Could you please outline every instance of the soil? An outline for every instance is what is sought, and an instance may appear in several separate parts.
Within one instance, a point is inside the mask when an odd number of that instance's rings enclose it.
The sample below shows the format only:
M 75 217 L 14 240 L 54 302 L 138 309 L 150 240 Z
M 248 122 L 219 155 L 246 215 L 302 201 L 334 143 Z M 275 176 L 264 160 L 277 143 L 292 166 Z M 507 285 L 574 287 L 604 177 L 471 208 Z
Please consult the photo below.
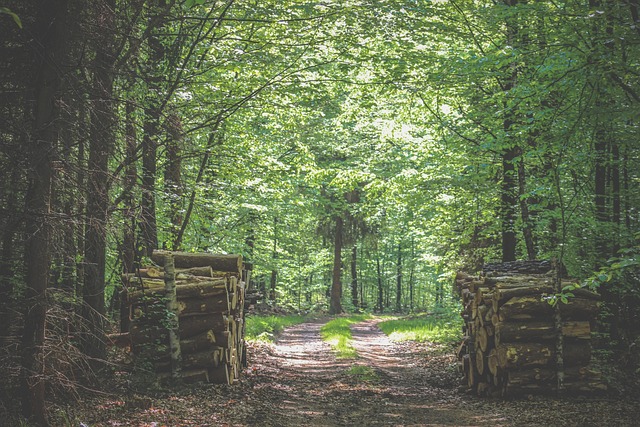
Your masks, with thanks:
M 516 400 L 478 398 L 461 390 L 453 353 L 454 349 L 427 343 L 393 343 L 375 326 L 378 320 L 372 319 L 352 326 L 353 344 L 360 356 L 356 359 L 337 359 L 329 346 L 320 339 L 321 320 L 302 324 L 286 330 L 275 344 L 251 344 L 249 350 L 249 365 L 238 384 L 232 386 L 202 385 L 153 394 L 128 394 L 127 398 L 87 400 L 73 409 L 73 417 L 88 426 L 273 426 L 281 427 L 316 426 L 623 426 L 639 426 L 640 400 L 635 396 L 566 397 L 562 398 L 531 396 Z

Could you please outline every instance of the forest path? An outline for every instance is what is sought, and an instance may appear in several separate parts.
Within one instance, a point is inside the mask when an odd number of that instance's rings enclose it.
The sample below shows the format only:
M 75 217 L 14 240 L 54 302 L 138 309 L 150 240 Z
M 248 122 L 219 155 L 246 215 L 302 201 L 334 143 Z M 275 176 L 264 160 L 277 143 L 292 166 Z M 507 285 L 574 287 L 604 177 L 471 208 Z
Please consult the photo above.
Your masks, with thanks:
M 353 345 L 360 356 L 356 359 L 337 359 L 329 346 L 320 339 L 321 321 L 301 324 L 286 330 L 269 352 L 260 355 L 260 363 L 252 368 L 251 360 L 249 370 L 255 395 L 243 402 L 244 408 L 234 414 L 226 413 L 230 425 L 263 426 L 443 426 L 459 426 L 506 425 L 494 412 L 479 413 L 477 408 L 468 409 L 449 382 L 443 380 L 445 366 L 419 366 L 425 358 L 410 345 L 394 343 L 378 329 L 376 319 L 352 325 Z
M 230 386 L 202 384 L 140 396 L 115 393 L 111 399 L 101 396 L 90 398 L 81 405 L 74 403 L 67 409 L 90 427 L 130 426 L 135 427 L 322 427 L 342 426 L 357 427 L 380 426 L 472 426 L 517 427 L 528 426 L 561 427 L 638 426 L 637 416 L 640 401 L 636 394 L 587 398 L 572 396 L 560 399 L 549 396 L 539 396 L 510 400 L 478 398 L 458 391 L 459 376 L 455 368 L 454 348 L 414 342 L 396 343 L 389 340 L 377 327 L 378 318 L 352 325 L 353 344 L 360 356 L 356 359 L 337 359 L 330 346 L 321 340 L 320 330 L 326 318 L 286 329 L 275 344 L 249 343 L 249 365 L 238 383 Z

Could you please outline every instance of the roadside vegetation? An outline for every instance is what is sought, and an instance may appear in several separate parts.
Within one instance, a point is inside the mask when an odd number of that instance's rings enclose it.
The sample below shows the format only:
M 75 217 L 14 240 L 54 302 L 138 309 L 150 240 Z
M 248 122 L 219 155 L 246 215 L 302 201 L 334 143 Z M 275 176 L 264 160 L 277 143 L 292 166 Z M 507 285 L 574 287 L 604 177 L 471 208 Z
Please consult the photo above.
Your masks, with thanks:
M 372 317 L 367 314 L 360 314 L 347 317 L 339 317 L 332 320 L 327 323 L 321 328 L 320 333 L 323 340 L 331 345 L 332 349 L 336 352 L 338 358 L 347 359 L 355 359 L 357 356 L 357 352 L 351 343 L 352 337 L 350 326 L 351 324 L 361 322 Z
M 245 338 L 250 341 L 274 342 L 275 337 L 286 328 L 298 324 L 302 323 L 312 318 L 311 316 L 291 315 L 281 316 L 283 315 L 256 315 L 252 316 L 247 316 L 245 320 L 246 322 Z
M 438 344 L 446 344 L 455 342 L 461 340 L 461 320 L 457 313 L 450 310 L 417 314 L 404 317 L 391 318 L 379 323 L 379 328 L 394 341 L 403 341 L 432 342 Z

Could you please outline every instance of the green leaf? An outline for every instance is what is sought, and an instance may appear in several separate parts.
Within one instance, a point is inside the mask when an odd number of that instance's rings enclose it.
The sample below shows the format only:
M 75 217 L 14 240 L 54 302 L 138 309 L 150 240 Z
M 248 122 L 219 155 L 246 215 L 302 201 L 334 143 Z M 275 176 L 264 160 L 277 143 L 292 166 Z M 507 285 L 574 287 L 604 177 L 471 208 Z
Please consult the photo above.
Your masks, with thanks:
M 21 21 L 21 20 L 18 15 L 13 12 L 9 9 L 5 7 L 0 7 L 0 14 L 5 14 L 11 16 L 18 27 L 21 29 L 23 28 Z

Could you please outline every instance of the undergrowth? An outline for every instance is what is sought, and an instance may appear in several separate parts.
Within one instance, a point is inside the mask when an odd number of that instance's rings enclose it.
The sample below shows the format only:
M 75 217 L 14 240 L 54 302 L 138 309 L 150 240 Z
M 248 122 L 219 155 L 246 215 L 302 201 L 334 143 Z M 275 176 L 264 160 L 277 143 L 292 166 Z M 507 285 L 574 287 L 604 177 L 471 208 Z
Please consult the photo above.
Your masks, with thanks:
M 387 320 L 379 323 L 380 329 L 394 341 L 406 341 L 429 342 L 440 344 L 452 343 L 461 340 L 461 326 L 462 319 L 456 314 L 446 313 L 426 313 Z
M 347 317 L 339 317 L 334 319 L 323 325 L 320 331 L 321 336 L 324 341 L 330 344 L 334 351 L 336 351 L 338 358 L 349 359 L 357 358 L 357 352 L 351 344 L 351 340 L 352 336 L 350 328 L 350 324 L 361 322 L 371 317 L 370 315 L 362 314 L 360 315 L 354 315 Z
M 287 327 L 302 323 L 309 319 L 309 316 L 291 315 L 284 316 L 268 315 L 264 316 L 260 315 L 250 316 L 245 318 L 246 325 L 245 334 L 245 338 L 250 341 L 254 341 L 273 342 L 276 336 L 280 333 Z

